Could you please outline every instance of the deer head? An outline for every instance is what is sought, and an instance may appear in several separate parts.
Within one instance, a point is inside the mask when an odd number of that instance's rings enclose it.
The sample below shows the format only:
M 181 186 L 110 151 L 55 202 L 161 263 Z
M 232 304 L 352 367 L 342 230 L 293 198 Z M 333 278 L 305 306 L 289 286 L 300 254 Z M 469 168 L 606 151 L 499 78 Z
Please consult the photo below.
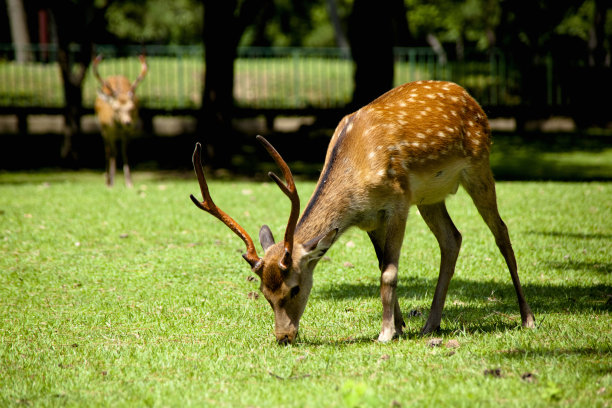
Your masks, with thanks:
M 135 97 L 135 91 L 139 84 L 145 78 L 148 68 L 145 56 L 140 54 L 139 58 L 141 63 L 141 71 L 138 77 L 131 83 L 128 79 L 122 76 L 113 76 L 106 79 L 102 79 L 98 71 L 98 65 L 102 59 L 102 55 L 98 55 L 94 60 L 92 66 L 94 75 L 100 83 L 101 87 L 97 93 L 100 100 L 105 102 L 112 112 L 112 121 L 123 126 L 130 126 L 135 123 L 137 115 L 137 101 Z
M 260 279 L 260 290 L 273 309 L 275 320 L 275 335 L 279 344 L 288 344 L 294 341 L 298 332 L 300 319 L 304 311 L 312 286 L 312 273 L 316 263 L 333 243 L 337 230 L 333 230 L 305 243 L 294 243 L 294 235 L 299 215 L 300 201 L 290 169 L 280 155 L 268 141 L 261 136 L 257 137 L 281 169 L 285 182 L 272 172 L 268 173 L 291 202 L 291 210 L 283 241 L 276 243 L 270 228 L 266 225 L 262 226 L 259 233 L 260 242 L 264 250 L 263 258 L 259 257 L 252 239 L 238 223 L 215 205 L 210 195 L 201 164 L 201 145 L 197 142 L 193 157 L 193 163 L 203 198 L 201 203 L 191 194 L 191 199 L 197 207 L 211 214 L 223 222 L 244 241 L 247 250 L 243 257 L 249 264 L 252 270 Z

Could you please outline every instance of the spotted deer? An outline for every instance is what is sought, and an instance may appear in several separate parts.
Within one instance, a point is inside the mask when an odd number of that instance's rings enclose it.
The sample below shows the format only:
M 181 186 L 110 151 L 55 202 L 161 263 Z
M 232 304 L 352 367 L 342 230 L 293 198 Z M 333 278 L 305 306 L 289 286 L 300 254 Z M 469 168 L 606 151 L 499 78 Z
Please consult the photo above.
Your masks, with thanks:
M 116 171 L 117 145 L 121 142 L 121 149 L 125 182 L 128 187 L 133 186 L 127 155 L 127 147 L 129 139 L 136 133 L 138 122 L 138 100 L 135 94 L 136 88 L 146 75 L 148 69 L 145 56 L 140 55 L 141 71 L 138 77 L 132 82 L 124 76 L 117 75 L 102 79 L 98 71 L 98 66 L 103 57 L 99 54 L 94 60 L 92 66 L 94 75 L 102 87 L 98 89 L 94 107 L 97 119 L 100 125 L 105 148 L 106 168 L 106 185 L 110 187 L 114 186 L 114 180 Z
M 517 265 L 507 229 L 498 212 L 494 180 L 489 163 L 491 135 L 487 117 L 477 102 L 461 87 L 451 82 L 435 81 L 420 81 L 405 84 L 391 90 L 357 111 L 344 117 L 336 128 L 328 147 L 323 169 L 315 189 L 303 213 L 299 219 L 300 202 L 290 169 L 276 150 L 262 136 L 257 137 L 282 170 L 285 182 L 273 173 L 268 174 L 291 200 L 291 210 L 283 241 L 276 244 L 269 226 L 263 225 L 258 233 L 265 256 L 259 257 L 251 238 L 239 224 L 215 205 L 209 193 L 200 158 L 201 145 L 197 144 L 193 157 L 193 163 L 203 197 L 202 203 L 192 195 L 191 200 L 201 209 L 220 219 L 246 243 L 247 251 L 243 256 L 260 280 L 260 289 L 274 311 L 276 340 L 282 345 L 294 342 L 313 283 L 313 271 L 317 263 L 335 241 L 350 227 L 356 226 L 367 232 L 374 247 L 380 266 L 380 294 L 382 302 L 382 328 L 377 340 L 386 342 L 401 334 L 405 325 L 397 298 L 398 265 L 409 208 L 416 204 L 422 217 L 437 239 L 441 253 L 440 271 L 429 315 L 421 333 L 431 333 L 439 328 L 448 286 L 454 272 L 462 238 L 447 212 L 444 199 L 457 191 L 459 183 L 465 188 L 491 232 L 507 264 L 517 296 L 523 327 L 534 327 L 534 317 L 524 296 L 517 271 Z

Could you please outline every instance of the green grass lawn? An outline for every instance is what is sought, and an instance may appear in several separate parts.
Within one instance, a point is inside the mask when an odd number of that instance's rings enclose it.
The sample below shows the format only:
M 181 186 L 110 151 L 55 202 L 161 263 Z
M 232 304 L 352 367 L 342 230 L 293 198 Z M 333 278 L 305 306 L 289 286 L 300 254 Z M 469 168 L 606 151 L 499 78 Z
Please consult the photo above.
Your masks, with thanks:
M 188 194 L 199 192 L 195 177 L 169 178 L 157 173 L 134 173 L 136 188 L 128 191 L 122 184 L 109 191 L 99 173 L 37 173 L 0 173 L 0 406 L 251 406 L 360 407 L 455 406 L 610 406 L 612 399 L 612 184 L 608 182 L 498 182 L 499 209 L 510 231 L 523 285 L 537 321 L 537 329 L 523 331 L 510 276 L 488 230 L 462 189 L 448 203 L 449 211 L 463 235 L 463 246 L 450 288 L 440 333 L 423 338 L 417 335 L 427 316 L 437 276 L 439 257 L 437 243 L 414 208 L 411 212 L 400 267 L 399 298 L 407 323 L 406 336 L 387 344 L 376 343 L 381 323 L 376 257 L 365 233 L 354 229 L 342 237 L 315 270 L 315 285 L 301 323 L 299 342 L 287 348 L 274 344 L 272 311 L 263 296 L 254 296 L 259 283 L 248 280 L 249 268 L 241 258 L 242 242 L 217 220 L 193 206 Z M 210 182 L 213 198 L 255 237 L 262 222 L 268 223 L 277 236 L 282 235 L 290 204 L 273 182 Z M 303 206 L 314 187 L 314 182 L 298 182 Z M 440 347 L 429 346 L 433 337 L 442 338 Z

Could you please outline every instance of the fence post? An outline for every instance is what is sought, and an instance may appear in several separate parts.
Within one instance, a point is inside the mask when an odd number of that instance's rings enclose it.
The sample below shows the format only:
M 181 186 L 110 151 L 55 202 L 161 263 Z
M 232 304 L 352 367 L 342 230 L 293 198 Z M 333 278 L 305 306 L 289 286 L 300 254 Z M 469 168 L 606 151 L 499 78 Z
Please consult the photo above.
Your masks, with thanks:
M 184 85 L 183 62 L 183 52 L 179 51 L 176 55 L 177 61 L 177 79 L 178 97 L 179 105 L 184 107 L 185 101 Z
M 294 107 L 297 108 L 299 107 L 299 90 L 300 86 L 299 75 L 299 58 L 298 51 L 295 49 L 292 50 L 293 73 L 293 77 L 294 77 L 293 81 L 294 87 L 293 91 Z
M 409 53 L 409 57 L 410 75 L 409 80 L 413 82 L 416 78 L 415 79 L 416 61 L 416 50 L 410 48 Z

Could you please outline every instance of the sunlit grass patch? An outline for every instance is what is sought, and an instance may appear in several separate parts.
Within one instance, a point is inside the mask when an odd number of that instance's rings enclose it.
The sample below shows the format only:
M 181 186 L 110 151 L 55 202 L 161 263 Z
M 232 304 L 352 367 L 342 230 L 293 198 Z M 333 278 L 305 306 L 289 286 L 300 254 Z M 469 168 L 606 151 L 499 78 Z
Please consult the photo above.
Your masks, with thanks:
M 606 406 L 612 397 L 612 321 L 611 317 L 612 191 L 611 183 L 503 182 L 497 184 L 500 212 L 508 226 L 519 265 L 519 276 L 536 317 L 536 330 L 522 330 L 511 279 L 491 235 L 463 190 L 447 201 L 450 214 L 463 235 L 463 246 L 449 291 L 440 333 L 424 337 L 417 336 L 427 317 L 437 277 L 439 254 L 436 242 L 414 208 L 410 215 L 400 264 L 399 299 L 407 322 L 406 335 L 386 345 L 375 342 L 382 322 L 375 254 L 365 233 L 351 229 L 332 248 L 316 269 L 314 289 L 302 321 L 298 343 L 288 348 L 274 344 L 272 311 L 263 297 L 248 296 L 259 287 L 240 255 L 244 244 L 220 222 L 194 207 L 188 194 L 199 192 L 196 179 L 176 179 L 135 172 L 135 189 L 106 189 L 101 173 L 1 173 L 0 184 L 0 405 L 69 406 L 338 406 Z M 280 236 L 289 212 L 289 202 L 272 182 L 212 181 L 209 186 L 217 204 L 237 219 L 254 237 L 264 221 Z M 314 182 L 298 182 L 303 204 L 314 188 Z

